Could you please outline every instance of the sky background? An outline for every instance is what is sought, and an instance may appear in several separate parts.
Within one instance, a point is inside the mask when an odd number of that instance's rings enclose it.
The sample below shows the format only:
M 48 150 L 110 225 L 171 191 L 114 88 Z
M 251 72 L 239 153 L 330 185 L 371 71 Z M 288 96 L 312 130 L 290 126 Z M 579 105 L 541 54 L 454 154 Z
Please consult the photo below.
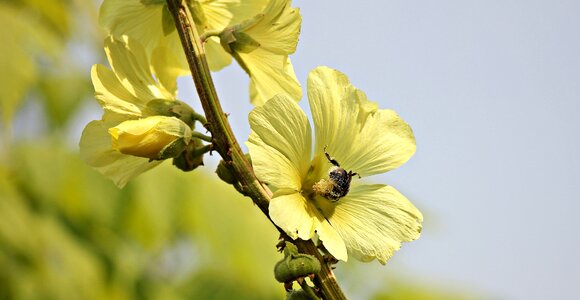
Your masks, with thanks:
M 322 64 L 339 70 L 350 76 L 351 82 L 384 108 L 394 108 L 412 127 L 416 136 L 418 149 L 414 157 L 399 169 L 369 180 L 393 185 L 410 199 L 426 215 L 422 237 L 417 241 L 405 245 L 385 267 L 375 263 L 365 265 L 365 271 L 399 274 L 434 284 L 466 289 L 490 297 L 502 299 L 567 299 L 580 297 L 579 227 L 580 195 L 580 138 L 580 1 L 361 1 L 310 0 L 293 2 L 303 14 L 302 32 L 297 51 L 291 58 L 298 78 L 305 87 L 308 71 Z M 247 94 L 247 78 L 238 66 L 234 64 L 214 76 L 221 100 L 240 142 L 250 134 L 246 116 L 251 109 Z M 190 78 L 180 80 L 180 97 L 194 103 Z M 308 105 L 305 97 L 300 104 L 308 112 Z

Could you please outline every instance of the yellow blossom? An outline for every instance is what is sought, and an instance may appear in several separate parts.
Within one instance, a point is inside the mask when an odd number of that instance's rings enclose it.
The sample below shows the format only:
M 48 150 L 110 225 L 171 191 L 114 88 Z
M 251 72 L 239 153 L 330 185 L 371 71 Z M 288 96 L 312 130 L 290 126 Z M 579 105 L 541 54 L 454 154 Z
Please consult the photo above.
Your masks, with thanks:
M 167 8 L 166 1 L 162 0 L 105 0 L 100 8 L 99 20 L 102 26 L 111 34 L 115 36 L 127 35 L 139 41 L 145 48 L 148 55 L 152 55 L 153 59 L 164 61 L 157 64 L 171 70 L 172 75 L 179 76 L 188 74 L 189 70 L 173 20 Z M 230 24 L 239 22 L 251 17 L 261 11 L 267 0 L 187 0 L 188 4 L 199 34 L 212 30 L 221 30 Z M 231 56 L 222 49 L 217 38 L 213 37 L 206 41 L 205 46 L 210 68 L 214 71 L 220 70 L 231 63 Z M 159 69 L 156 71 L 162 73 L 167 71 Z
M 295 75 L 292 65 L 288 56 L 295 52 L 300 32 L 301 20 L 299 9 L 291 7 L 291 0 L 271 0 L 263 12 L 239 24 L 226 28 L 220 35 L 220 42 L 225 49 L 234 56 L 240 65 L 250 75 L 250 98 L 253 105 L 261 105 L 278 93 L 285 93 L 298 101 L 302 96 L 301 87 Z
M 175 99 L 175 95 L 154 79 L 149 67 L 147 54 L 140 44 L 126 36 L 118 38 L 108 37 L 105 41 L 105 51 L 112 70 L 102 65 L 94 65 L 91 71 L 92 80 L 95 91 L 95 97 L 104 110 L 103 119 L 90 122 L 84 129 L 80 142 L 81 156 L 87 163 L 112 180 L 120 187 L 124 186 L 130 179 L 158 165 L 162 161 L 151 161 L 151 159 L 162 159 L 171 152 L 164 152 L 159 156 L 155 156 L 154 152 L 171 145 L 177 135 L 184 142 L 189 142 L 193 120 L 193 110 L 183 102 Z M 122 132 L 133 133 L 138 129 L 146 135 L 131 140 Z M 145 142 L 150 137 L 161 137 L 161 140 Z M 140 145 L 146 149 L 135 150 Z M 128 141 L 136 143 L 132 147 Z M 153 117 L 160 114 L 166 117 Z M 151 132 L 146 130 L 156 128 Z
M 310 122 L 293 98 L 282 94 L 276 96 L 251 112 L 249 118 L 252 132 L 247 143 L 257 177 L 271 187 L 274 192 L 269 208 L 270 218 L 292 238 L 309 239 L 317 236 L 329 252 L 338 259 L 346 261 L 349 255 L 361 261 L 369 261 L 376 259 L 383 264 L 400 248 L 401 243 L 419 238 L 421 229 L 422 215 L 402 194 L 389 185 L 360 183 L 358 176 L 365 177 L 386 172 L 402 165 L 414 154 L 416 148 L 413 134 L 410 127 L 392 110 L 378 109 L 377 104 L 369 101 L 364 93 L 352 86 L 344 74 L 326 67 L 317 67 L 308 76 L 308 96 L 314 122 L 315 141 L 313 154 Z

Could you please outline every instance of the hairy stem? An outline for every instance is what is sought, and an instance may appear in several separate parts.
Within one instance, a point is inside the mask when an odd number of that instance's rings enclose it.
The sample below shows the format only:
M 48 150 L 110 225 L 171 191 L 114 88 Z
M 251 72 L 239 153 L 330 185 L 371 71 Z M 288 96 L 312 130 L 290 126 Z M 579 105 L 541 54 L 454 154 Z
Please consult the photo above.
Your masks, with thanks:
M 272 195 L 271 191 L 262 185 L 256 177 L 250 164 L 241 149 L 222 109 L 214 86 L 201 40 L 189 11 L 183 0 L 167 0 L 168 8 L 172 15 L 180 38 L 201 103 L 207 119 L 206 127 L 212 135 L 214 150 L 218 152 L 237 179 L 242 193 L 249 196 L 269 220 L 268 206 Z M 313 255 L 321 261 L 322 269 L 320 273 L 315 276 L 314 282 L 320 290 L 324 299 L 346 299 L 337 283 L 330 267 L 324 260 L 312 241 L 304 241 L 299 239 L 295 242 L 300 252 Z M 287 240 L 291 240 L 280 228 L 276 227 Z

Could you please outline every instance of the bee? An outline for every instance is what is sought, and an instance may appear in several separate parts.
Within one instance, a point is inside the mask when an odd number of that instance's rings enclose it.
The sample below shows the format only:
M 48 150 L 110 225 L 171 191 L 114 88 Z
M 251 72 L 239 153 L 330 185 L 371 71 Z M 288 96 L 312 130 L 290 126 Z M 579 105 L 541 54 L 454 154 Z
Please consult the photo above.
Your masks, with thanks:
M 343 168 L 340 165 L 333 157 L 331 157 L 327 151 L 327 144 L 324 148 L 324 152 L 326 157 L 330 163 L 335 166 L 330 170 L 329 175 L 329 180 L 320 181 L 325 184 L 320 184 L 317 188 L 322 195 L 328 199 L 334 202 L 347 195 L 350 189 L 351 180 L 353 176 L 357 176 L 360 178 L 359 174 L 352 171 L 347 171 Z

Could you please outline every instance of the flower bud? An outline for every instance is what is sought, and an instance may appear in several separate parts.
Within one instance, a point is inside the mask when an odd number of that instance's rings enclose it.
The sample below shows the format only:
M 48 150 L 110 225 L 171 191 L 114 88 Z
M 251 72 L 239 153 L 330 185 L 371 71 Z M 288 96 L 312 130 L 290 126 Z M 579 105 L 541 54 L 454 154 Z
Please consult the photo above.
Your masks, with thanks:
M 189 126 L 182 121 L 174 117 L 158 116 L 153 116 L 142 119 L 125 121 L 114 127 L 109 129 L 109 133 L 112 138 L 112 148 L 124 154 L 147 158 L 154 160 L 161 160 L 177 156 L 183 151 L 191 139 L 192 132 Z
M 232 170 L 227 166 L 227 164 L 224 160 L 220 160 L 220 161 L 216 170 L 216 173 L 221 180 L 229 184 L 235 185 L 238 181 L 234 174 L 230 171 Z
M 203 165 L 203 157 L 206 152 L 203 147 L 203 145 L 199 139 L 192 139 L 183 152 L 179 155 L 173 158 L 173 165 L 174 165 L 181 170 L 187 172 L 194 170 L 198 167 Z
M 216 173 L 221 180 L 229 184 L 235 185 L 238 183 L 238 179 L 236 177 L 232 172 L 225 160 L 220 160 L 220 161 L 216 170 Z M 249 163 L 251 164 L 251 158 L 249 154 L 245 154 L 245 156 Z
M 320 272 L 321 266 L 317 258 L 311 255 L 298 253 L 296 246 L 286 241 L 286 246 L 284 250 L 285 257 L 276 264 L 274 272 L 276 280 L 280 282 L 290 282 L 299 278 Z

